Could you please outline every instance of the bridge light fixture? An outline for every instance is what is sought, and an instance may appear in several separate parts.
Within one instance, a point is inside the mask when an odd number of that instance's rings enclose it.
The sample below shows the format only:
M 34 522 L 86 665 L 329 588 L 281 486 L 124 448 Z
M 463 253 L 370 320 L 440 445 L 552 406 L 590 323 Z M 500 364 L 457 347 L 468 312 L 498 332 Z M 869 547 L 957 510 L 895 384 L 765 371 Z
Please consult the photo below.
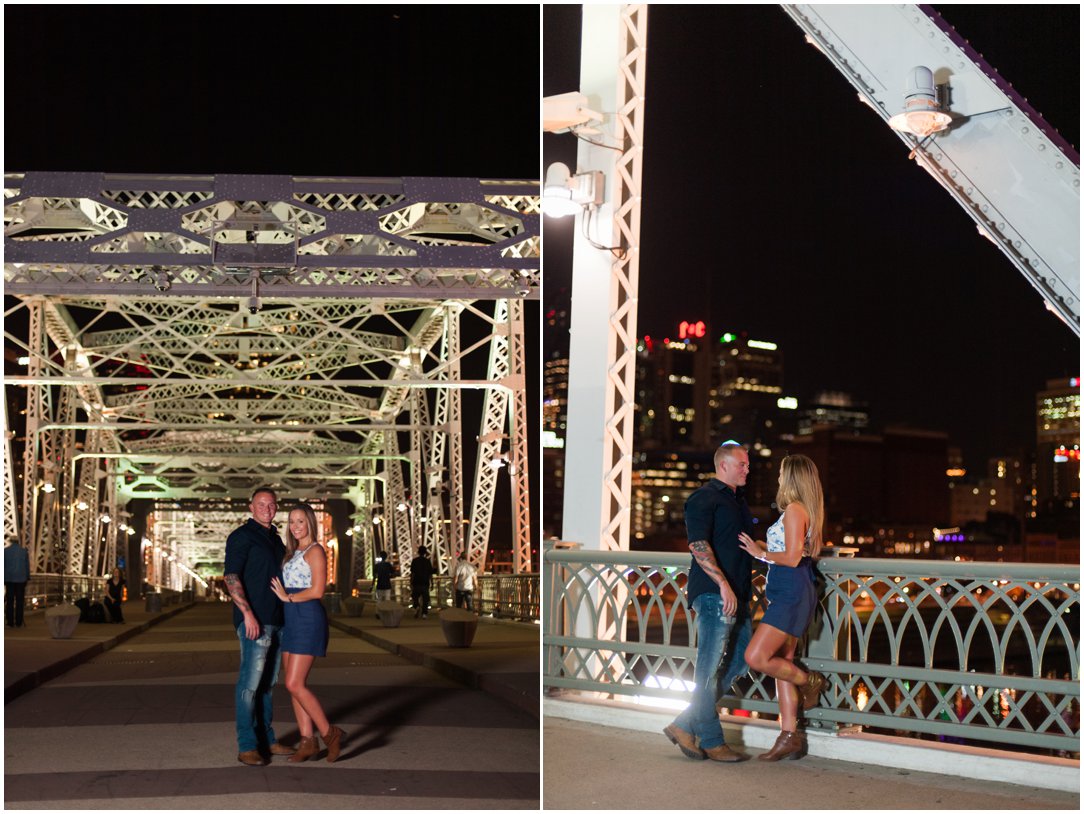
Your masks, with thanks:
M 948 128 L 951 122 L 951 117 L 942 111 L 938 102 L 932 71 L 926 66 L 916 66 L 909 71 L 905 88 L 903 111 L 890 118 L 889 126 L 901 132 L 905 132 L 924 139 Z
M 581 209 L 601 206 L 604 183 L 602 171 L 595 171 L 573 174 L 567 165 L 556 161 L 547 170 L 542 194 L 541 207 L 544 214 L 551 217 L 564 217 L 578 213 Z

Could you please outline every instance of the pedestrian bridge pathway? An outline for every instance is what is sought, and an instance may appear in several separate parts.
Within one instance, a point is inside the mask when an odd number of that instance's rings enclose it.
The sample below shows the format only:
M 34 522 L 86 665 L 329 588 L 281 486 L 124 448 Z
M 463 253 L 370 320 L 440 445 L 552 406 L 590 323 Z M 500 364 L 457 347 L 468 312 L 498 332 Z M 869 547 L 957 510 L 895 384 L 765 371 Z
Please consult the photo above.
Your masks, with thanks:
M 318 660 L 310 681 L 332 719 L 350 735 L 339 761 L 289 764 L 281 757 L 263 769 L 237 763 L 233 723 L 233 694 L 239 655 L 228 604 L 201 603 L 150 614 L 127 603 L 125 626 L 80 624 L 71 640 L 51 640 L 41 613 L 29 614 L 26 629 L 8 629 L 5 638 L 5 720 L 4 800 L 6 809 L 343 809 L 539 809 L 538 632 L 535 626 L 482 622 L 471 648 L 454 650 L 444 646 L 437 615 L 417 621 L 408 614 L 399 628 L 384 628 L 373 617 L 334 616 L 328 657 Z M 276 734 L 287 744 L 298 738 L 288 695 L 280 684 L 275 693 Z
M 723 726 L 728 744 L 754 759 L 729 764 L 689 760 L 661 733 L 675 713 L 635 710 L 628 705 L 546 700 L 543 705 L 544 775 L 543 808 L 548 809 L 606 810 L 675 809 L 781 810 L 804 809 L 855 810 L 1079 810 L 1080 793 L 1039 789 L 1020 785 L 944 775 L 809 755 L 800 760 L 765 763 L 754 758 L 769 747 L 777 730 L 754 732 L 751 726 Z M 952 761 L 951 751 L 943 759 Z

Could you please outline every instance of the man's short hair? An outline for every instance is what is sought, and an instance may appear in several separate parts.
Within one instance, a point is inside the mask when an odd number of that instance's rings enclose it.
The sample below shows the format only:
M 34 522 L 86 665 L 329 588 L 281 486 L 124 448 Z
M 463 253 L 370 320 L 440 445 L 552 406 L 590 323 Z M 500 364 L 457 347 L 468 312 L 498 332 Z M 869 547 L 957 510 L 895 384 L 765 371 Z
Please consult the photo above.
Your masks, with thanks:
M 733 441 L 729 441 L 720 445 L 715 452 L 714 457 L 714 466 L 717 470 L 724 457 L 731 457 L 738 450 L 743 450 L 747 451 L 745 446 Z
M 255 500 L 256 496 L 261 493 L 266 493 L 270 494 L 273 499 L 277 502 L 277 496 L 273 489 L 269 487 L 260 487 L 255 490 L 252 494 L 251 500 L 250 502 Z

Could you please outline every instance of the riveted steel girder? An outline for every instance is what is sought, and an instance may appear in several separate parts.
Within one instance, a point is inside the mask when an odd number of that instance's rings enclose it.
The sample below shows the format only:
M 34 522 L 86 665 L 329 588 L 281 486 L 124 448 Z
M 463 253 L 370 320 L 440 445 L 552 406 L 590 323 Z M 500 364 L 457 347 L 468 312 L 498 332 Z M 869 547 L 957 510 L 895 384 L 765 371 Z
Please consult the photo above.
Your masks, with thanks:
M 417 178 L 390 179 L 308 178 L 285 176 L 168 176 L 32 172 L 5 175 L 5 282 L 8 294 L 93 294 L 108 288 L 109 296 L 120 297 L 159 292 L 191 296 L 244 297 L 254 273 L 264 296 L 477 299 L 516 297 L 537 299 L 540 279 L 539 182 Z
M 538 183 L 442 179 L 315 179 L 233 176 L 197 177 L 32 173 L 5 177 L 5 339 L 9 360 L 22 356 L 26 369 L 7 368 L 8 397 L 25 395 L 25 432 L 15 434 L 27 488 L 5 500 L 6 524 L 30 543 L 36 570 L 97 574 L 109 569 L 124 538 L 113 521 L 129 498 L 156 498 L 156 520 L 193 543 L 171 549 L 183 558 L 154 572 L 173 581 L 201 552 L 223 546 L 225 525 L 164 520 L 170 500 L 246 505 L 253 489 L 270 484 L 286 499 L 348 499 L 363 522 L 355 535 L 351 578 L 370 574 L 373 546 L 389 546 L 405 565 L 423 538 L 443 556 L 462 534 L 463 506 L 491 514 L 492 490 L 463 495 L 460 392 L 474 389 L 524 397 L 524 378 L 487 359 L 495 342 L 507 357 L 507 308 L 538 298 Z M 470 324 L 470 341 L 461 346 L 462 324 Z

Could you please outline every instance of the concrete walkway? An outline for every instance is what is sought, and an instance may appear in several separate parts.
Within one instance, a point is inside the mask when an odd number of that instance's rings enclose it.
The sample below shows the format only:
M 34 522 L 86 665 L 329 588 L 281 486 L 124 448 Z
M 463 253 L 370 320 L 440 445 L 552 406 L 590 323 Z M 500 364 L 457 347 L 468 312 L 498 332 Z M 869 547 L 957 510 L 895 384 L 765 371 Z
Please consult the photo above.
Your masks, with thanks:
M 775 730 L 755 731 L 764 727 L 724 727 L 728 744 L 751 758 L 739 763 L 727 764 L 687 759 L 661 732 L 674 717 L 674 712 L 607 710 L 600 704 L 577 720 L 553 714 L 562 704 L 544 704 L 543 739 L 543 809 L 609 810 L 617 808 L 633 810 L 681 809 L 785 810 L 804 809 L 857 810 L 1079 810 L 1080 794 L 915 770 L 901 766 L 887 766 L 808 755 L 802 759 L 769 763 L 754 759 L 774 741 Z
M 538 625 L 481 618 L 471 646 L 467 648 L 454 648 L 447 645 L 440 627 L 439 615 L 434 607 L 426 619 L 415 619 L 412 611 L 406 611 L 399 627 L 387 628 L 374 616 L 372 603 L 367 603 L 361 617 L 338 615 L 331 617 L 331 624 L 338 629 L 356 636 L 465 685 L 498 697 L 536 717 L 540 717 L 540 631 Z
M 481 621 L 471 648 L 448 648 L 437 615 L 417 621 L 408 613 L 399 628 L 386 628 L 370 616 L 333 618 L 328 655 L 315 663 L 309 683 L 331 720 L 346 732 L 342 757 L 332 765 L 321 759 L 294 765 L 277 756 L 269 767 L 246 767 L 237 762 L 233 720 L 238 649 L 228 604 L 202 603 L 149 615 L 134 608 L 126 608 L 127 626 L 80 624 L 71 640 L 51 640 L 40 614 L 29 616 L 27 628 L 8 631 L 5 641 L 5 716 L 4 804 L 6 809 L 460 809 L 537 810 L 541 802 L 537 629 L 533 626 Z M 290 699 L 280 681 L 274 692 L 274 732 L 283 743 L 295 744 L 299 736 Z

